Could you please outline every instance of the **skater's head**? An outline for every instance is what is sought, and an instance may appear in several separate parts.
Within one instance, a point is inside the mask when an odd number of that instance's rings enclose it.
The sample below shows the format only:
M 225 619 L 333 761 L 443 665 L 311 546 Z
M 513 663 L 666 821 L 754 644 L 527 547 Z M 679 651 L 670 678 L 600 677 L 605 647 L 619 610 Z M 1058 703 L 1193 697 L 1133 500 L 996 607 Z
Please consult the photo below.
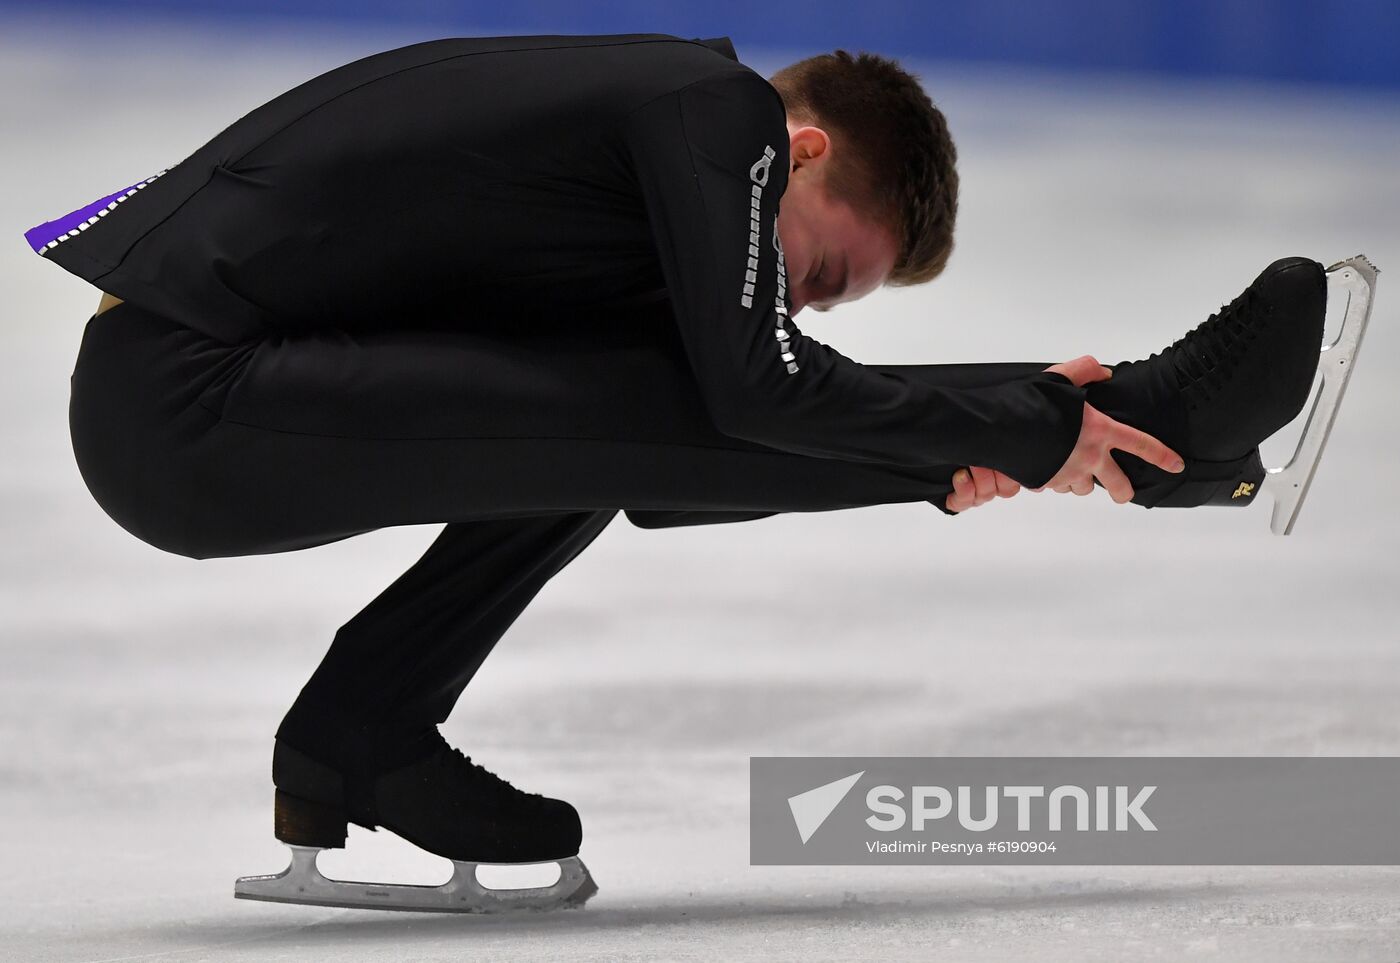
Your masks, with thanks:
M 952 250 L 958 191 L 956 152 L 944 118 L 915 77 L 891 59 L 874 54 L 839 50 L 791 64 L 769 79 L 783 99 L 787 114 L 792 168 L 780 208 L 779 224 L 794 314 L 809 303 L 819 311 L 864 296 L 882 285 L 905 286 L 927 282 L 941 273 Z

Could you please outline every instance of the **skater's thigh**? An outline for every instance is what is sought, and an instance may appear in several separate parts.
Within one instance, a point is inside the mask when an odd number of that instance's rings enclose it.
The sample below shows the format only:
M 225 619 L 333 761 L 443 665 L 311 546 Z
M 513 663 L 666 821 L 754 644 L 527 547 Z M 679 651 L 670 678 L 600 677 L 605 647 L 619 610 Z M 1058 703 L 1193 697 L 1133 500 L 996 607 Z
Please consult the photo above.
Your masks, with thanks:
M 539 325 L 509 336 L 440 330 L 275 334 L 231 346 L 132 306 L 120 305 L 91 322 L 74 376 L 73 437 L 83 475 L 101 506 L 127 530 L 161 549 L 196 558 L 294 551 L 383 527 L 604 509 L 667 513 L 716 512 L 730 516 L 639 515 L 672 525 L 712 519 L 941 499 L 950 489 L 951 466 L 906 467 L 800 456 L 725 436 L 712 425 L 674 327 L 654 318 L 624 319 L 611 326 Z
M 674 323 L 662 312 L 647 312 L 581 323 L 547 319 L 494 326 L 478 323 L 473 330 L 434 328 L 350 332 L 326 328 L 291 336 L 272 334 L 259 342 L 219 402 L 223 422 L 317 436 L 369 439 L 561 438 L 699 445 L 754 452 L 772 449 L 721 434 L 711 420 Z M 1023 377 L 1045 369 L 1041 363 L 874 365 L 870 368 L 945 387 L 970 388 Z
M 641 512 L 721 512 L 735 518 L 790 511 L 823 511 L 885 503 L 940 499 L 950 490 L 948 466 L 907 467 L 800 456 L 723 435 L 713 426 L 675 330 L 648 319 L 600 327 L 542 327 L 508 338 L 435 330 L 349 334 L 325 331 L 263 341 L 224 393 L 207 475 L 218 480 L 208 490 L 222 519 L 205 550 L 219 555 L 274 551 L 288 540 L 385 526 L 465 521 L 508 515 L 617 509 Z M 669 524 L 682 523 L 679 516 L 639 515 Z
M 723 436 L 712 425 L 674 327 L 655 317 L 625 317 L 610 321 L 570 326 L 557 322 L 522 323 L 508 333 L 430 328 L 355 332 L 319 329 L 292 336 L 274 335 L 261 339 L 220 400 L 219 413 L 223 423 L 311 436 L 370 440 L 527 439 L 552 438 L 682 443 L 753 449 L 762 447 Z

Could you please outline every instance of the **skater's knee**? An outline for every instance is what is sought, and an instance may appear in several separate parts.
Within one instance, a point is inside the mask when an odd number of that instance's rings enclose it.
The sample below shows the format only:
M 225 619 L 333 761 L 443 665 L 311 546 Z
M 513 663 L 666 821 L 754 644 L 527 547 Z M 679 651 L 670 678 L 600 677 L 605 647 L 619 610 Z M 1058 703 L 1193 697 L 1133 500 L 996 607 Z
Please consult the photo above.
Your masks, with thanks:
M 193 560 L 232 557 L 248 554 L 241 538 L 219 526 L 206 524 L 191 516 L 178 513 L 151 512 L 138 519 L 112 517 L 127 531 L 147 544 L 164 552 Z
M 98 498 L 99 507 L 124 531 L 146 544 L 163 552 L 196 560 L 227 556 L 239 553 L 226 551 L 227 547 L 197 531 L 172 525 L 165 521 L 125 511 L 108 501 Z

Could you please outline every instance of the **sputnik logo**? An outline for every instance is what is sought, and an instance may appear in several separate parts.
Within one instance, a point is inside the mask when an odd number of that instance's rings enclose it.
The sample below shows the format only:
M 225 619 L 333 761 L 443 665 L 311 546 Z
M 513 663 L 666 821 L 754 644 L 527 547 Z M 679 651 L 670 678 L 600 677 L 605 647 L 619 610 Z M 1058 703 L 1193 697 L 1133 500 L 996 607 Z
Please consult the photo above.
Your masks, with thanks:
M 863 770 L 856 773 L 788 798 L 788 804 L 804 846 L 864 774 Z

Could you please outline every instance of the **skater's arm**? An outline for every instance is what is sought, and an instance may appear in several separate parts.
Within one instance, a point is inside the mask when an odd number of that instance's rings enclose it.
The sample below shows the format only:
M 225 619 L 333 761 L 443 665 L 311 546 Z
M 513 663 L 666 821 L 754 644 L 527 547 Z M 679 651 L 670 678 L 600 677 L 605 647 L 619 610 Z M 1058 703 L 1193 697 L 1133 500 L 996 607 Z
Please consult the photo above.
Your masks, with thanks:
M 786 290 L 779 292 L 780 253 L 775 242 L 778 202 L 787 184 L 789 153 L 783 106 L 775 91 L 758 76 L 745 71 L 699 82 L 649 102 L 631 115 L 625 131 L 626 148 L 644 198 L 683 341 L 713 422 L 724 433 L 782 450 L 814 456 L 909 465 L 981 465 L 996 469 L 1028 485 L 1042 485 L 1064 462 L 1079 435 L 1084 392 L 1059 374 L 1043 373 L 976 388 L 947 388 L 898 374 L 873 371 L 800 332 L 788 315 Z
M 1117 504 L 1127 503 L 1135 496 L 1131 483 L 1111 455 L 1113 449 L 1126 451 L 1171 473 L 1185 470 L 1180 455 L 1155 438 L 1106 416 L 1086 403 L 1079 438 L 1067 461 L 1043 487 L 1059 493 L 1090 494 L 1097 479 Z M 983 467 L 969 467 L 955 472 L 952 477 L 954 491 L 947 496 L 943 507 L 946 513 L 955 514 L 986 503 L 997 497 L 1013 497 L 1021 487 L 1002 473 Z M 1078 387 L 1111 377 L 1111 370 L 1099 364 L 1093 356 L 1086 355 L 1048 368 L 1067 377 Z M 947 372 L 924 372 L 925 376 L 945 377 Z M 958 371 L 956 377 L 967 377 L 972 372 Z M 1019 374 L 1028 373 L 1022 365 Z

